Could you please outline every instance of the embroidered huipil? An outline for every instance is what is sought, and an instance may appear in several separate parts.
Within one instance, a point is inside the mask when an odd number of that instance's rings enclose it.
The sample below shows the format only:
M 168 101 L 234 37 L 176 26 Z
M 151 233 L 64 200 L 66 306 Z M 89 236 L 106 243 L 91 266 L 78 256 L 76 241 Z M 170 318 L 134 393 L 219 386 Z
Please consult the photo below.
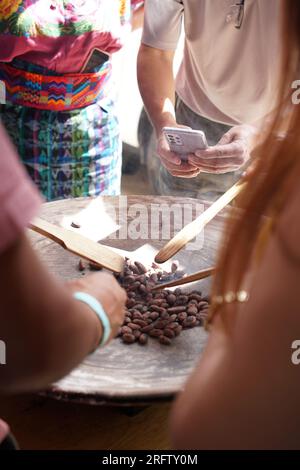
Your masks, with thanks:
M 14 143 L 30 176 L 47 200 L 75 197 L 120 194 L 122 148 L 115 92 L 110 72 L 94 101 L 84 101 L 86 92 L 92 97 L 88 83 L 81 73 L 76 88 L 72 85 L 69 95 L 69 85 L 63 82 L 65 76 L 79 73 L 93 50 L 97 48 L 109 54 L 116 52 L 121 48 L 130 30 L 131 13 L 144 3 L 138 0 L 0 0 L 0 77 L 5 78 L 9 95 L 5 105 L 0 106 L 0 118 Z M 48 77 L 46 89 L 40 85 L 38 74 Z M 68 104 L 74 102 L 84 103 L 77 109 L 64 107 L 64 103 Z M 21 73 L 24 69 L 27 76 L 19 81 L 12 75 Z M 94 72 L 102 73 L 102 68 Z M 22 99 L 12 100 L 16 96 Z
M 80 71 L 90 53 L 94 48 L 98 48 L 108 53 L 113 53 L 121 48 L 130 27 L 131 10 L 143 3 L 137 0 L 1 0 L 0 4 L 0 62 L 9 62 L 18 58 L 60 73 L 75 73 Z

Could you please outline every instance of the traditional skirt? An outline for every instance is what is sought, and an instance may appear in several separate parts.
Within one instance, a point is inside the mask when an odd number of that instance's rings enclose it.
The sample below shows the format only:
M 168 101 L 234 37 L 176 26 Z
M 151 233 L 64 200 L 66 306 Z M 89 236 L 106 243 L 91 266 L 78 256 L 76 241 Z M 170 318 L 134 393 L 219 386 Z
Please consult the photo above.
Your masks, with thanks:
M 48 201 L 58 199 L 73 197 L 105 195 L 118 195 L 120 191 L 121 169 L 121 143 L 119 125 L 116 109 L 115 97 L 112 91 L 113 87 L 109 86 L 110 92 L 92 104 L 78 109 L 63 111 L 56 111 L 19 105 L 9 102 L 0 106 L 0 117 L 6 129 L 11 137 L 30 176 Z M 26 64 L 30 72 L 50 74 L 48 69 Z M 24 67 L 24 63 L 17 63 L 17 67 Z

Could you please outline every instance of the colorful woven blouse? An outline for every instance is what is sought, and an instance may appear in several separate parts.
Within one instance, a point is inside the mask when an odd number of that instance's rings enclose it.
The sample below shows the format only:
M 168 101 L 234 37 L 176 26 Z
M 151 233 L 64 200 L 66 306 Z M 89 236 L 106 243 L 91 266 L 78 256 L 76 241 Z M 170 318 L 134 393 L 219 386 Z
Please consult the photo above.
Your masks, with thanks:
M 93 48 L 98 48 L 108 53 L 113 53 L 121 48 L 127 33 L 130 29 L 130 23 L 131 11 L 144 3 L 139 0 L 0 0 L 0 62 L 10 62 L 16 59 L 21 59 L 54 71 L 60 74 L 67 73 L 75 73 L 80 71 Z

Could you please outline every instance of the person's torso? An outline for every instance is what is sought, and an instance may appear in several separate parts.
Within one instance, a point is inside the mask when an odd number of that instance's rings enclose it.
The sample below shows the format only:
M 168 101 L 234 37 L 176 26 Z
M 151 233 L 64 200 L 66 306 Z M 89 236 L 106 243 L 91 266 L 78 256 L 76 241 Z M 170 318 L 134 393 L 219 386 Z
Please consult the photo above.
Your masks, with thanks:
M 109 53 L 115 52 L 122 46 L 124 38 L 128 30 L 131 11 L 131 0 L 1 0 L 0 5 L 0 62 L 10 62 L 17 58 L 42 66 L 60 73 L 75 73 L 80 71 L 91 51 L 96 48 Z
M 235 15 L 232 15 L 232 20 L 228 22 L 227 17 L 234 3 L 239 3 L 232 0 L 182 0 L 184 7 L 184 21 L 186 38 L 184 60 L 177 78 L 177 91 L 187 105 L 196 112 L 210 119 L 228 124 L 249 123 L 256 121 L 272 110 L 272 105 L 276 100 L 276 90 L 281 54 L 280 47 L 280 0 L 245 0 L 244 17 L 240 30 L 235 27 Z

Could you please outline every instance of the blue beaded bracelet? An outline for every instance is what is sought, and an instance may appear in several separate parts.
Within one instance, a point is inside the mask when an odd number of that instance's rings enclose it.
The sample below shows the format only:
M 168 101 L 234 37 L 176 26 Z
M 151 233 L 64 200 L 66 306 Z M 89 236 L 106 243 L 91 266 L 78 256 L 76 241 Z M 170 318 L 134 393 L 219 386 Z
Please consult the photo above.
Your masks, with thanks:
M 111 327 L 110 322 L 107 315 L 100 302 L 96 298 L 91 295 L 84 292 L 77 292 L 73 294 L 75 299 L 80 301 L 88 305 L 94 312 L 97 316 L 100 321 L 103 328 L 103 334 L 99 344 L 99 348 L 105 345 L 109 339 L 111 334 Z

